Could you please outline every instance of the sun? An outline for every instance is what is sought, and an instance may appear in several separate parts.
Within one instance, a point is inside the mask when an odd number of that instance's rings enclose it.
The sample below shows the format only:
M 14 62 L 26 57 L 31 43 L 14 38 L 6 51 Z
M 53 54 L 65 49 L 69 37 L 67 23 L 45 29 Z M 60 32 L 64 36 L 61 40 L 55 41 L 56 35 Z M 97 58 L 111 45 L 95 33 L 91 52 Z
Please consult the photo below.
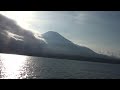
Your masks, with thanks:
M 17 24 L 26 29 L 30 29 L 29 26 L 30 28 L 30 23 L 33 19 L 34 13 L 34 11 L 1 11 L 0 13 L 8 17 L 9 18 L 10 18 L 16 21 L 17 23 Z
M 28 30 L 34 33 L 39 33 L 40 35 L 42 31 L 43 33 L 45 29 L 46 30 L 48 25 L 52 23 L 50 20 L 52 19 L 49 17 L 49 15 L 48 11 L 0 11 L 0 15 L 1 14 L 8 17 L 8 18 L 12 19 L 16 21 L 18 25 L 24 29 Z

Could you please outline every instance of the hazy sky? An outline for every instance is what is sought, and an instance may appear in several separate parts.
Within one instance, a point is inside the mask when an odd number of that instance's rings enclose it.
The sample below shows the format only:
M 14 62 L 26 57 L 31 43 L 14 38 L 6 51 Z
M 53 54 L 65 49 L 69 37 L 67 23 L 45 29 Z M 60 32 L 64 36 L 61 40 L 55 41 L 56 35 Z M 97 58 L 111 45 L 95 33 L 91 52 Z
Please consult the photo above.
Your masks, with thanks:
M 39 31 L 41 33 L 43 33 L 49 31 L 55 31 L 59 33 L 68 39 L 72 41 L 77 44 L 86 46 L 92 49 L 97 51 L 101 51 L 102 50 L 104 52 L 108 51 L 112 51 L 118 53 L 119 55 L 120 51 L 120 11 L 37 11 L 29 12 L 21 11 L 14 12 L 16 11 L 10 12 L 12 11 L 1 11 L 0 13 L 1 13 L 17 21 L 18 23 L 18 24 L 27 29 Z

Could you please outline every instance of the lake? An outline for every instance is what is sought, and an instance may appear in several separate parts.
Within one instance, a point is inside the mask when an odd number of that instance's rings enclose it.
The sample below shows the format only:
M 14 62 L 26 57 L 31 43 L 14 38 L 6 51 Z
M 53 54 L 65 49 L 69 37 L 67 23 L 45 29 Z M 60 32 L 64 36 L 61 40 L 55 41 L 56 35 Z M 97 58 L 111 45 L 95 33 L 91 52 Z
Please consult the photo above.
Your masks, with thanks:
M 39 57 L 34 57 L 21 55 L 5 54 L 0 54 L 0 79 L 120 79 L 120 64 L 113 64 L 93 62 L 81 61 L 72 60 L 60 59 L 47 58 Z

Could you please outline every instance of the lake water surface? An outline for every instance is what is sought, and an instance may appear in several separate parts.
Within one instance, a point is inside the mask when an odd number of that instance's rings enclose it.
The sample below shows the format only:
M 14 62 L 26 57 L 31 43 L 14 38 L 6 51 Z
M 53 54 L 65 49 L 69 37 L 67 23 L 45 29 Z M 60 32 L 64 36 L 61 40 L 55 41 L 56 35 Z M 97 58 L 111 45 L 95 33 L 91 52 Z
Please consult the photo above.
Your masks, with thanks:
M 0 54 L 0 79 L 120 79 L 120 64 L 116 64 L 98 63 L 94 62 L 78 61 L 62 59 L 55 59 L 51 58 L 35 57 L 19 55 L 5 54 Z

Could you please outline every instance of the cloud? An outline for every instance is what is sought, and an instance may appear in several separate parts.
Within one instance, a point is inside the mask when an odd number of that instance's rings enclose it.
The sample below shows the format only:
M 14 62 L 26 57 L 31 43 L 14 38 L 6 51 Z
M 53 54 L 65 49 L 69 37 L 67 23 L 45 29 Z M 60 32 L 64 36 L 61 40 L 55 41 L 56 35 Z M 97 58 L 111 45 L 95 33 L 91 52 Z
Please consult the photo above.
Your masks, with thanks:
M 35 33 L 34 36 L 35 38 L 41 41 L 41 40 L 47 44 L 47 42 L 42 36 L 42 35 Z
M 24 37 L 10 32 L 8 31 L 6 31 L 6 32 L 8 36 L 9 37 L 14 39 L 18 41 L 19 40 L 20 41 L 25 41 L 23 40 L 24 38 Z

